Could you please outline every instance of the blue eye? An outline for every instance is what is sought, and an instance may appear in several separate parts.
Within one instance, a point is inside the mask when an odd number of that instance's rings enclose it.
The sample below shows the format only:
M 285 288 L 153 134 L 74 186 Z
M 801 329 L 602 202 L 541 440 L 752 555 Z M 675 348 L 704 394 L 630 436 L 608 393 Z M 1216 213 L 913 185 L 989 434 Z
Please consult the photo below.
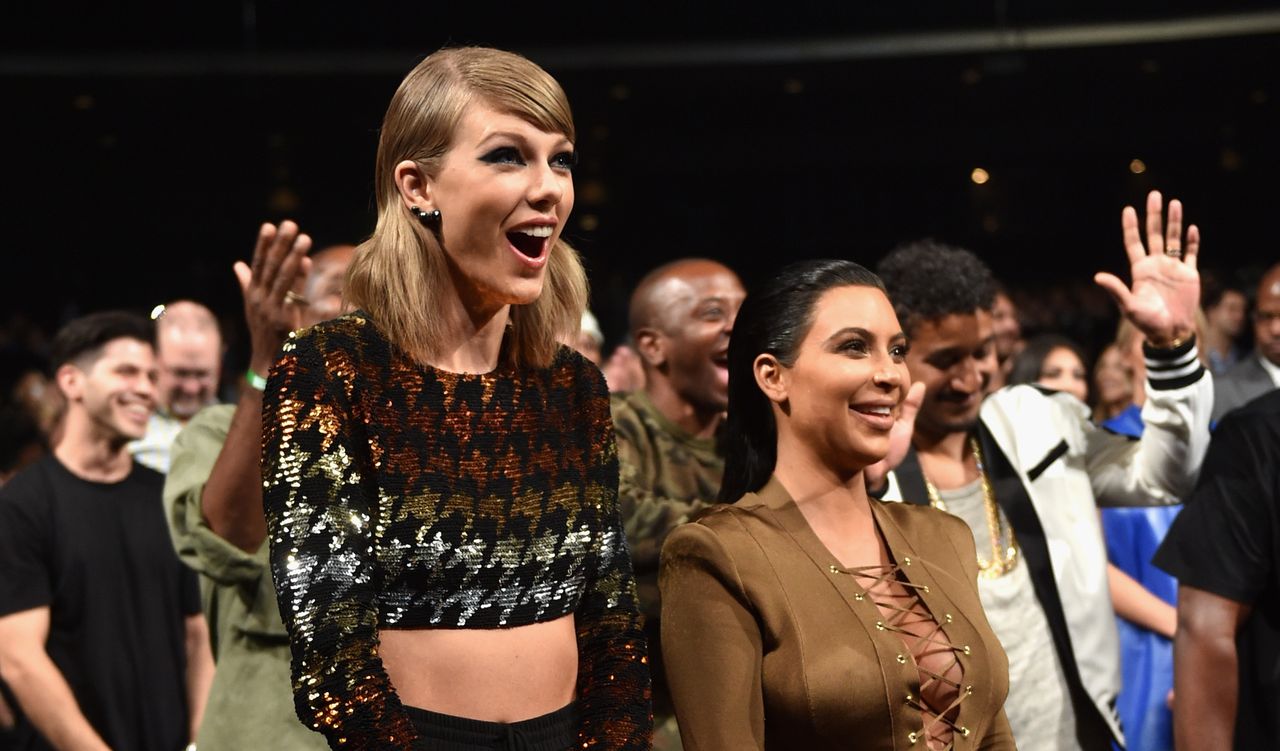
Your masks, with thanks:
M 578 156 L 576 152 L 567 151 L 558 154 L 551 159 L 551 164 L 554 168 L 572 171 L 578 164 Z
M 522 157 L 518 150 L 513 147 L 499 147 L 487 153 L 481 157 L 481 161 L 492 164 L 523 164 L 524 162 Z

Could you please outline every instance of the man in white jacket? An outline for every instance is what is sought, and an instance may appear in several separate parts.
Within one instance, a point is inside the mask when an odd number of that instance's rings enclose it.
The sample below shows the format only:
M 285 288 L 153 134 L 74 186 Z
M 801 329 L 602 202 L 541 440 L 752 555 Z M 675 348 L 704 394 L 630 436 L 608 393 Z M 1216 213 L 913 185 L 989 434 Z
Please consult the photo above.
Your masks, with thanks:
M 903 247 L 888 255 L 878 268 L 912 345 L 907 361 L 913 380 L 926 385 L 908 452 L 878 490 L 883 497 L 941 507 L 967 521 L 975 533 L 980 568 L 979 591 L 990 621 L 1009 655 L 1011 686 L 1006 708 L 1019 748 L 1109 750 L 1111 741 L 1124 742 L 1115 706 L 1120 680 L 1118 640 L 1107 582 L 1107 561 L 1096 505 L 1150 505 L 1175 503 L 1190 490 L 1207 447 L 1212 381 L 1198 360 L 1193 330 L 1200 286 L 1195 260 L 1200 236 L 1193 225 L 1183 239 L 1180 203 L 1170 202 L 1167 232 L 1163 226 L 1160 195 L 1152 192 L 1147 205 L 1147 246 L 1143 246 L 1135 210 L 1126 207 L 1122 221 L 1133 281 L 1130 288 L 1108 273 L 1095 279 L 1114 295 L 1125 316 L 1146 335 L 1147 393 L 1144 436 L 1136 441 L 1104 431 L 1090 422 L 1088 409 L 1074 397 L 1025 385 L 1006 387 L 986 397 L 996 362 L 990 312 L 994 289 L 990 271 L 970 252 L 929 243 Z

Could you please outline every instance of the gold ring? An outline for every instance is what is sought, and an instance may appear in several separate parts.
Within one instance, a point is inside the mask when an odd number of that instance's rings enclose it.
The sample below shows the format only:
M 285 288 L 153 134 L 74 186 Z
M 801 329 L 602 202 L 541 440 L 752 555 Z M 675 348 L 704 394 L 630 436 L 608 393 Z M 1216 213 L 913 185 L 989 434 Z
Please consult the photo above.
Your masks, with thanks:
M 285 292 L 284 302 L 287 304 L 293 304 L 301 306 L 305 306 L 309 305 L 309 301 L 306 297 L 291 290 Z

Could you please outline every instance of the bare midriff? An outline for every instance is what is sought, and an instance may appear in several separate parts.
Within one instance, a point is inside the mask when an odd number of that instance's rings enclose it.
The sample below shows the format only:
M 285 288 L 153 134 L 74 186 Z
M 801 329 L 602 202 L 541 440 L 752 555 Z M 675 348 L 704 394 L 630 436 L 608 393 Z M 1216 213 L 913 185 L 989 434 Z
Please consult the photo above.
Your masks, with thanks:
M 402 704 L 440 713 L 485 721 L 509 723 L 537 717 L 561 709 L 575 699 L 579 655 L 573 614 L 552 621 L 505 629 L 388 629 L 380 631 L 380 657 Z

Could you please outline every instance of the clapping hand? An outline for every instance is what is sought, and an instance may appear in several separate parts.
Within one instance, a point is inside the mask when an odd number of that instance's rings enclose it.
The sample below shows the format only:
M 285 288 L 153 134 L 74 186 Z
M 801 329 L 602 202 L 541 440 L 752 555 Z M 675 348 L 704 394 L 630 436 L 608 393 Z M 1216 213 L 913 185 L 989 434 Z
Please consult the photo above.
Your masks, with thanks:
M 885 458 L 880 461 L 868 466 L 864 470 L 864 480 L 868 490 L 881 490 L 889 472 L 901 463 L 909 451 L 914 430 L 914 422 L 924 399 L 926 387 L 921 381 L 912 384 L 903 400 L 900 413 L 891 430 L 889 450 Z
M 297 224 L 286 220 L 277 227 L 269 223 L 264 224 L 260 229 L 251 265 L 237 260 L 234 270 L 243 294 L 246 321 L 250 334 L 251 347 L 250 368 L 259 374 L 265 374 L 273 363 L 286 336 L 292 331 L 302 326 L 305 298 L 292 290 L 309 273 L 310 261 L 306 255 L 311 246 L 310 236 L 300 233 Z
M 1197 266 L 1201 234 L 1194 224 L 1187 228 L 1184 241 L 1182 227 L 1182 204 L 1177 200 L 1169 201 L 1167 226 L 1162 220 L 1162 196 L 1157 190 L 1148 195 L 1146 210 L 1147 243 L 1144 247 L 1139 228 L 1137 212 L 1131 207 L 1125 207 L 1122 213 L 1122 225 L 1125 247 L 1131 265 L 1132 289 L 1113 274 L 1102 272 L 1095 275 L 1095 281 L 1113 296 L 1124 315 L 1142 332 L 1154 347 L 1168 347 L 1193 335 L 1200 294 L 1200 281 Z

